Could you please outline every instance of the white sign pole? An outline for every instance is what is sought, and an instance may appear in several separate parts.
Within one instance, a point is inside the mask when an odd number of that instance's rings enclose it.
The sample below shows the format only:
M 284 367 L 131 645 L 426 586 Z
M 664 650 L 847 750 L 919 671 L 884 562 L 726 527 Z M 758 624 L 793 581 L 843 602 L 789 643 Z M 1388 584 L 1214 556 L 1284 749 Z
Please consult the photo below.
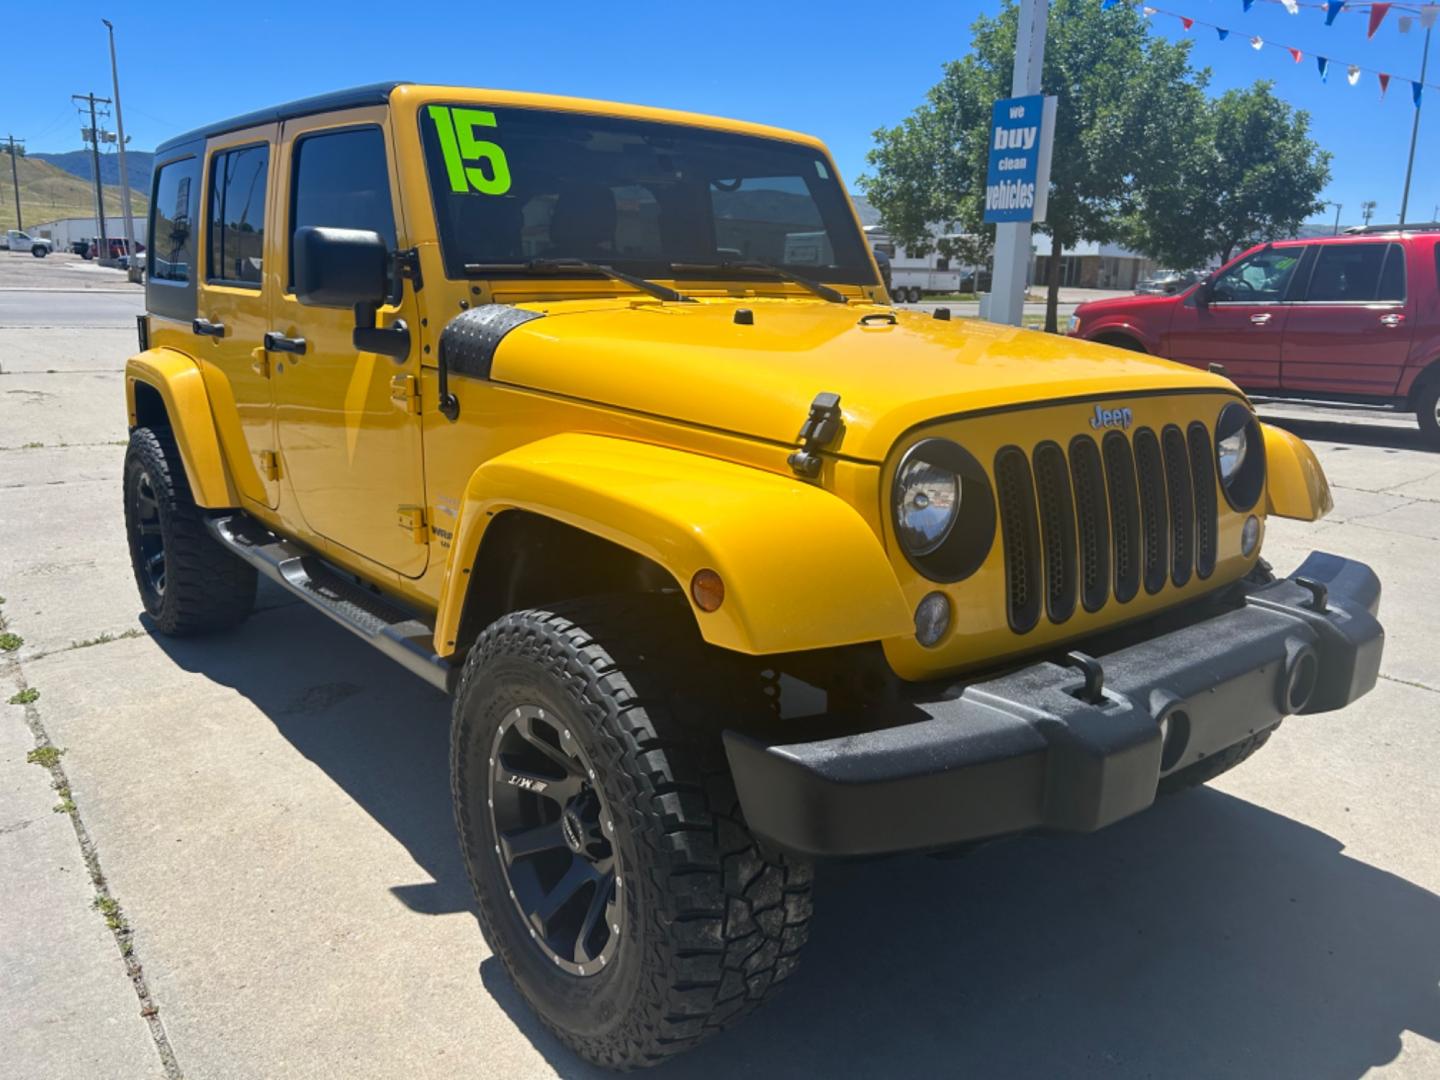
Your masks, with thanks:
M 1021 326 L 1027 274 L 1032 253 L 1030 222 L 1002 222 L 997 224 L 992 289 L 986 316 L 991 322 Z M 1041 94 L 1049 0 L 1020 0 L 1018 31 L 1012 81 L 1012 97 Z M 1037 192 L 1037 201 L 1045 197 Z

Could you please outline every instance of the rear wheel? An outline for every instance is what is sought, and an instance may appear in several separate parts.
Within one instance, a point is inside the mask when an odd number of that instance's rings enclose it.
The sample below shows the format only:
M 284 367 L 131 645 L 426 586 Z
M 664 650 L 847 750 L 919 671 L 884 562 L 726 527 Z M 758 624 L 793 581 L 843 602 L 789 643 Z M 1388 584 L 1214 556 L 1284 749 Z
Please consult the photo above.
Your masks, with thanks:
M 1435 377 L 1419 392 L 1417 404 L 1417 419 L 1423 437 L 1430 446 L 1440 449 L 1440 377 Z
M 163 634 L 178 636 L 225 629 L 241 623 L 253 608 L 256 586 L 256 570 L 227 551 L 206 531 L 199 508 L 194 502 L 172 435 L 167 431 L 141 427 L 132 432 L 124 466 L 124 514 L 132 565 L 144 608 Z
M 702 646 L 683 602 L 659 595 L 593 599 L 507 615 L 485 630 L 470 653 L 454 707 L 451 763 L 457 824 L 486 939 L 535 1013 L 570 1047 L 591 1062 L 615 1069 L 649 1065 L 688 1048 L 752 1011 L 794 970 L 809 930 L 811 865 L 763 850 L 744 826 L 719 736 L 719 726 L 764 703 L 748 700 L 737 672 L 720 670 Z

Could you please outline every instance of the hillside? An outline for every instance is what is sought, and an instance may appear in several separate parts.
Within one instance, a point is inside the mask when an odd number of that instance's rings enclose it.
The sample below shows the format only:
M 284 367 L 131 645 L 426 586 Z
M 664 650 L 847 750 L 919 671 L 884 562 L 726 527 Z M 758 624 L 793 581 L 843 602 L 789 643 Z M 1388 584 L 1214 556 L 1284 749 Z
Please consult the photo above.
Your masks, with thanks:
M 18 166 L 21 206 L 26 227 L 64 217 L 93 217 L 95 209 L 93 184 L 46 161 L 30 157 L 18 157 Z M 15 210 L 9 157 L 0 154 L 0 229 L 15 228 Z M 106 186 L 106 215 L 122 213 L 120 195 L 117 187 Z M 146 200 L 132 190 L 132 212 L 138 216 L 145 215 Z
M 76 150 L 63 153 L 32 153 L 30 157 L 37 160 L 46 161 L 73 175 L 88 181 L 93 179 L 92 155 L 89 150 Z M 153 153 L 147 151 L 127 150 L 126 164 L 132 191 L 144 193 L 149 190 L 153 158 Z M 107 185 L 119 185 L 119 156 L 112 152 L 103 152 L 100 157 L 100 167 L 102 182 Z

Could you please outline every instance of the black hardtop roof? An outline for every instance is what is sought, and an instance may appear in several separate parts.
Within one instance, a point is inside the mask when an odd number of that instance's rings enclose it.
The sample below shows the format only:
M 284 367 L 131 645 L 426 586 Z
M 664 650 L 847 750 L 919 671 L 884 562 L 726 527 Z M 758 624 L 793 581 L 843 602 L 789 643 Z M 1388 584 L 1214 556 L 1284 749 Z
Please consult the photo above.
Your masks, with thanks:
M 166 140 L 155 151 L 157 158 L 174 148 L 196 141 L 269 122 L 276 122 L 343 109 L 387 103 L 391 92 L 396 86 L 405 85 L 405 81 L 395 80 L 370 84 L 313 96 L 255 111 L 204 126 Z

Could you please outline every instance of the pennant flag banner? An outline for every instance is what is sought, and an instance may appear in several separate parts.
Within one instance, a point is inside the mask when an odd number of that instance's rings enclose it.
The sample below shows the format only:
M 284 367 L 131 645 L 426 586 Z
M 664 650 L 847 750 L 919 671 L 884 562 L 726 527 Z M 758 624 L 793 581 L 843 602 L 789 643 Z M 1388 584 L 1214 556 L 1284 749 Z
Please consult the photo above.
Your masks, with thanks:
M 1244 13 L 1248 13 L 1251 9 L 1254 3 L 1254 0 L 1242 0 Z
M 1352 64 L 1347 67 L 1347 81 L 1349 85 L 1353 86 L 1357 85 L 1361 75 L 1361 69 L 1357 66 Z
M 1289 15 L 1298 15 L 1299 11 L 1299 5 L 1297 0 L 1281 0 L 1282 4 Z
M 1264 40 L 1258 35 L 1251 38 L 1250 41 L 1251 47 L 1258 51 L 1264 47 Z
M 1317 65 L 1322 81 L 1328 81 L 1328 72 L 1329 60 L 1322 55 L 1317 58 Z
M 1380 88 L 1380 94 L 1382 101 L 1387 91 L 1390 80 L 1390 75 L 1382 72 L 1378 74 L 1378 80 Z
M 1188 32 L 1194 27 L 1194 19 L 1189 17 L 1182 16 L 1180 20 L 1184 29 Z
M 1230 31 L 1224 28 L 1216 27 L 1217 34 L 1220 41 L 1224 41 L 1229 35 Z
M 1368 23 L 1367 38 L 1372 38 L 1379 28 L 1392 4 L 1377 2 L 1371 4 Z
M 1401 34 L 1409 34 L 1413 26 L 1414 19 L 1409 16 L 1401 16 L 1398 20 L 1398 28 Z
M 1303 52 L 1298 48 L 1291 47 L 1287 49 L 1293 58 L 1295 63 L 1300 63 L 1303 59 Z
M 1417 81 L 1412 81 L 1412 93 L 1414 104 L 1417 109 L 1420 108 L 1423 91 L 1423 85 Z
M 1327 8 L 1325 20 L 1326 25 L 1329 26 L 1333 24 L 1334 20 L 1344 6 L 1346 0 L 1327 0 Z
M 1440 4 L 1427 4 L 1422 8 L 1419 18 L 1422 27 L 1430 29 L 1436 24 L 1437 14 L 1440 14 Z

